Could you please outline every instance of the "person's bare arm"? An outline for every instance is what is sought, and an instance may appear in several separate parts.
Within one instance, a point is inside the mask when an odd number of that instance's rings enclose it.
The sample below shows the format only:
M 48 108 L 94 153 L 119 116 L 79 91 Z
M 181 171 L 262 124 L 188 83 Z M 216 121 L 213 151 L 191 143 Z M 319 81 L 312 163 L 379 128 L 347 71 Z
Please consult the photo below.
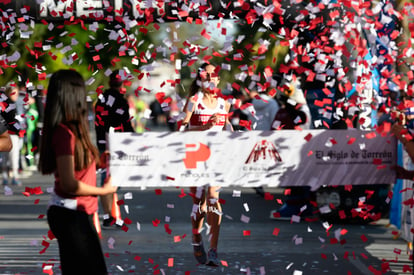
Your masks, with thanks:
M 230 124 L 229 116 L 231 105 L 227 100 L 225 103 L 225 108 L 227 113 L 226 118 L 224 129 L 225 130 L 233 131 L 233 127 L 231 123 Z
M 57 157 L 57 170 L 60 180 L 61 187 L 64 192 L 68 194 L 82 196 L 86 196 L 105 195 L 114 193 L 117 189 L 117 187 L 111 185 L 111 178 L 109 177 L 107 178 L 103 187 L 92 186 L 85 183 L 76 179 L 74 173 L 74 158 L 71 154 Z
M 411 135 L 405 127 L 399 123 L 394 123 L 392 126 L 391 131 L 396 137 L 404 146 L 407 153 L 413 162 L 414 162 L 414 140 L 411 139 Z
M 12 148 L 12 142 L 10 137 L 7 131 L 3 132 L 5 133 L 0 134 L 0 151 L 3 152 L 9 152 Z

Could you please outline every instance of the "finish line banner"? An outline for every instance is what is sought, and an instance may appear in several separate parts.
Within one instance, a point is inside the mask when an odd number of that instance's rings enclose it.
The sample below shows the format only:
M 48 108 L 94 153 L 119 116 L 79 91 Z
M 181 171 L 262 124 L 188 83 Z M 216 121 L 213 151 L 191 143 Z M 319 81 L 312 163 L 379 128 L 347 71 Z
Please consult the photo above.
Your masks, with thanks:
M 114 185 L 122 187 L 140 187 L 193 186 L 210 185 L 247 187 L 262 186 L 279 187 L 310 185 L 314 191 L 324 185 L 391 184 L 395 182 L 395 174 L 391 168 L 397 162 L 396 139 L 390 135 L 382 136 L 377 133 L 352 129 L 348 130 L 302 130 L 230 132 L 226 131 L 216 132 L 147 132 L 142 134 L 132 133 L 109 133 L 110 171 Z

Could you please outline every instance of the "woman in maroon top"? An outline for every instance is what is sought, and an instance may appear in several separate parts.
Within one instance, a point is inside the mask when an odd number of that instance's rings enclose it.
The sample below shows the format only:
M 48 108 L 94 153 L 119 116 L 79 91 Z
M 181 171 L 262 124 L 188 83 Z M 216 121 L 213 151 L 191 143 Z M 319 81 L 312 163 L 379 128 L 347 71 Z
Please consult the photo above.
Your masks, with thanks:
M 45 108 L 45 116 L 40 149 L 39 170 L 44 174 L 55 174 L 55 186 L 47 213 L 49 226 L 58 241 L 62 274 L 108 274 L 99 238 L 91 217 L 98 207 L 98 195 L 104 195 L 114 193 L 117 188 L 112 186 L 109 177 L 103 187 L 96 187 L 96 163 L 99 159 L 97 150 L 92 143 L 89 136 L 87 114 L 86 92 L 84 80 L 80 74 L 73 70 L 60 70 L 52 75 L 49 84 Z

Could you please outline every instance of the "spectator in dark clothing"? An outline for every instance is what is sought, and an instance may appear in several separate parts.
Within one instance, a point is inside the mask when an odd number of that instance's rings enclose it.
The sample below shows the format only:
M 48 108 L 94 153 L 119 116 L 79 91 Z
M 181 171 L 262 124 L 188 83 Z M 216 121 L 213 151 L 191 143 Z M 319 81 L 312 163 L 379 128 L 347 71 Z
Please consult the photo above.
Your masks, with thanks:
M 98 149 L 101 153 L 107 150 L 107 142 L 106 135 L 110 132 L 112 127 L 114 132 L 135 132 L 130 121 L 129 112 L 129 106 L 125 96 L 125 89 L 123 85 L 126 76 L 124 71 L 116 70 L 109 76 L 109 86 L 111 87 L 98 96 L 98 100 L 95 107 L 95 125 L 97 144 Z M 101 196 L 101 202 L 104 213 L 103 227 L 108 227 L 115 224 L 119 226 L 119 221 L 117 222 L 115 217 L 112 216 L 113 195 Z M 106 176 L 106 171 L 100 176 L 102 184 Z

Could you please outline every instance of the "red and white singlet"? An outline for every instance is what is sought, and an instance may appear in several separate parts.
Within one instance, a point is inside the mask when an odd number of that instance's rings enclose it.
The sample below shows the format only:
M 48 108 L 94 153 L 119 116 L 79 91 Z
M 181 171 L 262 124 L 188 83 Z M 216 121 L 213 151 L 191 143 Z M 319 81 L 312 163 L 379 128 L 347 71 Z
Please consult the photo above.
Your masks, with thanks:
M 219 119 L 218 123 L 207 131 L 222 131 L 225 125 L 226 121 L 227 112 L 225 106 L 225 101 L 223 98 L 217 97 L 218 102 L 215 108 L 211 109 L 205 106 L 203 102 L 203 94 L 200 90 L 194 97 L 195 101 L 195 106 L 189 125 L 189 129 L 196 127 L 205 125 L 209 120 L 212 115 L 216 113 Z

